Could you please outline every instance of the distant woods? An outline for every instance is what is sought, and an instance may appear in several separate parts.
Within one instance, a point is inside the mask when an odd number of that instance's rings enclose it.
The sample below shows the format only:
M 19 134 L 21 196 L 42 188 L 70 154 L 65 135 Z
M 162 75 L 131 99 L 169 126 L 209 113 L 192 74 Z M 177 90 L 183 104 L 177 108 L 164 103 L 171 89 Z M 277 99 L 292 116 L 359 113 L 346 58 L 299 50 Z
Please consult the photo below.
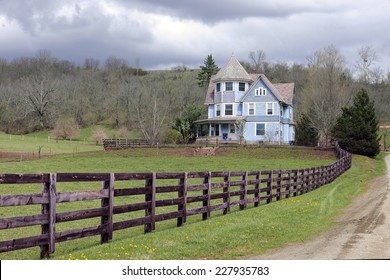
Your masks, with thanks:
M 201 69 L 216 68 L 211 55 L 205 56 L 205 68 L 190 70 L 186 65 L 179 65 L 168 71 L 146 71 L 138 67 L 130 67 L 124 59 L 112 56 L 103 62 L 93 58 L 86 58 L 83 64 L 78 66 L 71 62 L 52 57 L 48 51 L 40 51 L 35 57 L 22 57 L 9 61 L 0 58 L 0 130 L 8 133 L 19 134 L 46 129 L 57 130 L 65 121 L 79 127 L 89 127 L 96 124 L 109 125 L 116 129 L 125 128 L 153 144 L 163 140 L 164 136 L 173 129 L 180 132 L 184 143 L 194 138 L 193 125 L 194 114 L 198 118 L 207 118 L 207 112 L 204 100 L 206 92 L 208 75 L 201 75 Z M 307 65 L 283 62 L 273 63 L 267 60 L 265 52 L 261 50 L 249 52 L 248 57 L 240 62 L 248 71 L 264 73 L 273 83 L 294 82 L 296 90 L 294 103 L 297 122 L 300 115 L 304 115 L 306 121 L 315 127 L 322 139 L 329 138 L 330 131 L 343 107 L 350 105 L 357 90 L 365 87 L 374 103 L 377 115 L 380 121 L 390 121 L 390 74 L 377 67 L 378 58 L 372 47 L 364 47 L 356 51 L 356 64 L 352 69 L 347 68 L 344 58 L 334 46 L 329 46 L 307 58 Z

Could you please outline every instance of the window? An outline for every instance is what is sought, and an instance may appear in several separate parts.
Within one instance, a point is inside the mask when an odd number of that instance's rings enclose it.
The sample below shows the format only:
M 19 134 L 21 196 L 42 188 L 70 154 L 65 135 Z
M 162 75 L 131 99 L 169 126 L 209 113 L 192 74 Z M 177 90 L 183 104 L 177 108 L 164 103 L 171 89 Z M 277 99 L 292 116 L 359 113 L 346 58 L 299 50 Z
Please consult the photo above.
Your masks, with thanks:
M 233 115 L 233 104 L 225 104 L 225 115 Z
M 226 82 L 225 85 L 225 90 L 228 91 L 233 91 L 233 82 Z
M 270 102 L 268 102 L 267 101 L 266 106 L 267 115 L 273 115 L 274 108 L 272 107 L 274 107 L 274 103 Z
M 263 123 L 257 123 L 256 126 L 256 136 L 264 136 L 265 134 L 265 124 Z
M 220 116 L 221 114 L 220 110 L 220 106 L 218 103 L 216 106 L 216 116 Z
M 230 124 L 230 132 L 231 134 L 235 134 L 235 125 L 234 124 Z
M 249 103 L 248 106 L 248 115 L 255 115 L 255 103 Z
M 217 83 L 216 86 L 216 91 L 219 92 L 221 91 L 221 83 Z
M 266 88 L 261 87 L 256 89 L 255 90 L 255 96 L 265 96 L 266 94 Z
M 239 91 L 245 91 L 245 83 L 241 82 L 239 84 Z

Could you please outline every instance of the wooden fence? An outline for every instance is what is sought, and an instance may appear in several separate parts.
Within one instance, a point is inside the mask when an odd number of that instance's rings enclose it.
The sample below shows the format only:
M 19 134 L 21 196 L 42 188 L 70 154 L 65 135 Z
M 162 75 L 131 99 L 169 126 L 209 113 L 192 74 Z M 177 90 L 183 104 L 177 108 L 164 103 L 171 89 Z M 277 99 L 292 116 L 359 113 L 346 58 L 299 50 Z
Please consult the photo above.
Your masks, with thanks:
M 48 258 L 50 254 L 55 252 L 56 243 L 91 236 L 100 235 L 101 243 L 105 243 L 112 239 L 114 231 L 143 225 L 145 234 L 154 230 L 158 222 L 171 219 L 177 219 L 177 226 L 182 226 L 190 215 L 202 215 L 203 220 L 208 219 L 213 211 L 221 210 L 226 215 L 232 207 L 238 207 L 242 210 L 252 203 L 256 206 L 285 198 L 293 197 L 311 191 L 331 182 L 351 166 L 351 155 L 336 145 L 337 161 L 329 165 L 305 169 L 228 172 L 132 173 L 62 173 L 40 174 L 0 174 L 0 184 L 39 184 L 43 187 L 40 194 L 0 195 L 0 207 L 8 207 L 30 205 L 36 204 L 41 205 L 41 213 L 36 215 L 0 218 L 0 231 L 20 227 L 39 226 L 41 234 L 39 235 L 0 241 L 0 252 L 4 252 L 39 246 L 41 258 Z M 63 182 L 102 182 L 100 189 L 78 192 L 57 192 L 57 187 Z M 101 207 L 96 208 L 63 212 L 57 212 L 58 204 L 86 200 L 101 200 Z M 100 217 L 100 223 L 94 226 L 59 232 L 56 229 L 56 224 L 84 219 Z M 140 211 L 144 214 L 140 217 L 115 222 L 113 217 L 117 214 L 126 213 Z M 141 196 L 142 200 L 130 204 L 114 205 L 114 198 L 124 197 Z M 141 183 L 139 187 L 114 187 L 122 181 L 133 181 Z M 171 205 L 169 212 L 157 213 L 158 208 Z M 158 199 L 159 194 L 172 194 L 169 199 Z
M 115 139 L 103 139 L 103 146 L 105 150 L 122 149 L 126 149 L 134 147 L 146 146 L 150 146 L 147 140 L 141 139 L 135 139 L 117 138 Z

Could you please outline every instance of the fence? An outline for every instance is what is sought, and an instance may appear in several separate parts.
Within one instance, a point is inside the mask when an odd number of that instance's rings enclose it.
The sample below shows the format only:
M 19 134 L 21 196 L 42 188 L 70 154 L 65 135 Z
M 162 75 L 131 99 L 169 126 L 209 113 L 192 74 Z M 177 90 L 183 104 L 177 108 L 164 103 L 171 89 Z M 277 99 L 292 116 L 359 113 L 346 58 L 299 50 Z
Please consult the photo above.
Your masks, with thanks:
M 149 144 L 147 140 L 141 139 L 132 139 L 118 138 L 116 139 L 103 139 L 103 146 L 105 150 L 120 149 L 126 149 L 134 147 L 145 146 L 149 146 Z
M 0 230 L 22 227 L 34 226 L 40 226 L 40 235 L 18 238 L 10 240 L 0 241 L 0 252 L 4 252 L 39 246 L 41 258 L 48 258 L 50 253 L 54 253 L 56 243 L 91 236 L 100 235 L 101 243 L 105 243 L 112 239 L 114 231 L 143 225 L 145 234 L 155 230 L 157 222 L 173 219 L 177 219 L 177 226 L 182 226 L 190 215 L 202 215 L 203 220 L 208 219 L 213 211 L 222 210 L 223 214 L 227 214 L 232 207 L 238 207 L 242 210 L 252 203 L 256 207 L 262 204 L 305 193 L 331 182 L 351 166 L 351 155 L 336 145 L 337 161 L 329 165 L 304 169 L 232 172 L 131 173 L 71 173 L 43 174 L 0 174 L 0 184 L 42 184 L 42 192 L 38 194 L 0 195 L 0 207 L 8 207 L 41 204 L 41 214 L 25 216 L 0 218 Z M 98 182 L 102 182 L 101 189 L 78 192 L 57 192 L 57 187 L 63 182 Z M 101 200 L 101 207 L 96 208 L 63 212 L 57 212 L 58 204 L 86 200 Z M 84 219 L 100 217 L 100 223 L 95 226 L 56 232 L 56 224 Z M 142 210 L 143 216 L 114 222 L 114 215 Z M 143 198 L 135 203 L 114 205 L 114 198 L 125 197 L 139 197 Z M 142 182 L 142 187 L 113 187 L 117 184 L 129 181 Z M 168 198 L 158 199 L 161 194 L 174 195 Z M 165 206 L 169 206 L 168 212 L 157 211 Z M 172 178 L 176 183 L 172 185 Z

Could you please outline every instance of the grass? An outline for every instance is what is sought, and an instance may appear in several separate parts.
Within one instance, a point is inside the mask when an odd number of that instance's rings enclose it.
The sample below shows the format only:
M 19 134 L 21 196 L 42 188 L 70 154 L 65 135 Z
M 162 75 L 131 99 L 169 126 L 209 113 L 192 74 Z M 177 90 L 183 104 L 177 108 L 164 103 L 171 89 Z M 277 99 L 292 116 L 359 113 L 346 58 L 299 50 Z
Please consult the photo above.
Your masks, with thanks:
M 201 215 L 191 216 L 183 227 L 177 228 L 175 219 L 156 224 L 156 231 L 150 234 L 144 235 L 142 226 L 114 232 L 113 240 L 104 245 L 100 245 L 98 237 L 85 238 L 56 244 L 56 252 L 52 255 L 53 259 L 234 259 L 259 254 L 270 248 L 274 248 L 286 243 L 302 241 L 331 226 L 340 210 L 351 202 L 352 198 L 365 189 L 366 183 L 370 178 L 383 174 L 385 169 L 383 160 L 354 156 L 353 167 L 333 183 L 307 194 L 256 208 L 250 207 L 243 212 L 234 207 L 228 215 L 224 216 L 219 212 L 213 212 L 209 220 L 201 222 Z M 72 172 L 137 172 L 154 171 L 158 172 L 191 171 L 229 171 L 268 169 L 288 169 L 310 167 L 329 163 L 335 160 L 333 156 L 308 149 L 284 148 L 225 148 L 214 157 L 192 157 L 185 153 L 183 149 L 163 148 L 158 149 L 154 148 L 107 152 L 99 151 L 65 154 L 35 160 L 18 162 L 0 162 L 1 173 Z M 34 248 L 0 254 L 0 259 L 39 259 L 39 248 Z M 27 193 L 40 193 L 40 186 L 32 185 L 1 185 L 0 194 Z M 28 213 L 39 213 L 40 209 L 37 205 L 24 207 L 3 207 L 0 217 L 18 216 Z M 39 234 L 40 226 L 2 231 L 2 241 L 20 235 Z M 99 206 L 99 201 L 82 202 L 61 204 L 56 209 L 60 212 Z M 100 188 L 99 183 L 59 184 L 59 191 L 68 191 L 94 189 Z M 57 225 L 57 231 L 99 224 L 99 219 L 95 218 Z M 117 198 L 114 205 L 132 202 L 123 198 Z M 117 220 L 129 218 L 128 214 L 114 215 Z
M 205 221 L 193 221 L 180 228 L 174 228 L 157 224 L 157 230 L 151 234 L 128 237 L 125 235 L 114 233 L 114 240 L 108 244 L 76 249 L 70 253 L 56 254 L 55 259 L 238 259 L 253 255 L 258 255 L 269 249 L 277 247 L 287 243 L 303 241 L 334 225 L 337 214 L 350 203 L 355 196 L 365 190 L 369 179 L 384 173 L 385 168 L 382 159 L 370 159 L 358 156 L 354 156 L 352 168 L 333 183 L 307 194 L 256 208 L 251 208 L 244 211 L 235 211 L 226 216 L 217 216 Z

